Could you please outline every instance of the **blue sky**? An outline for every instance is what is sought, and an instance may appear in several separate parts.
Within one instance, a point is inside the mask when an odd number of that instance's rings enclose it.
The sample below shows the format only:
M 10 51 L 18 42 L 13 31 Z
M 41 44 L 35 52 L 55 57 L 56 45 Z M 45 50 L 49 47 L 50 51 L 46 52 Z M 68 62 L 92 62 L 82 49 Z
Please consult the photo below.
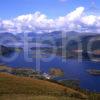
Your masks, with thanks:
M 0 32 L 10 32 L 14 33 L 29 32 L 37 32 L 41 33 L 55 31 L 64 31 L 62 30 L 70 31 L 89 32 L 99 32 L 100 34 L 100 0 L 0 0 Z
M 36 13 L 34 12 L 38 11 L 45 14 L 50 18 L 55 18 L 59 16 L 63 16 L 72 11 L 76 8 L 80 6 L 82 6 L 86 8 L 87 10 L 90 6 L 91 7 L 92 2 L 94 1 L 96 6 L 98 7 L 96 8 L 100 8 L 99 6 L 100 4 L 100 0 L 0 0 L 0 18 L 3 19 L 10 19 L 16 17 L 20 15 L 32 13 Z

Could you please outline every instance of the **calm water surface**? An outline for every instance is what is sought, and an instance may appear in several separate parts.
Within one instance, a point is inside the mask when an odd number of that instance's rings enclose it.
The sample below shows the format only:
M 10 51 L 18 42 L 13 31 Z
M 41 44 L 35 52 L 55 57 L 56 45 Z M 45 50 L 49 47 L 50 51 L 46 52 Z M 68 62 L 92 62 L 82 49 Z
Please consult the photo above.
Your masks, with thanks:
M 36 58 L 33 54 L 33 57 L 31 58 L 33 58 L 31 62 L 27 62 L 24 58 L 24 56 L 23 52 L 19 52 L 18 55 L 19 53 L 18 57 L 16 57 L 13 61 L 9 62 L 6 62 L 2 61 L 2 58 L 0 58 L 1 61 L 8 66 L 13 67 L 23 67 L 36 69 L 36 60 L 37 62 L 37 63 L 40 62 L 40 67 L 41 72 L 47 72 L 52 68 L 59 68 L 63 70 L 65 75 L 64 76 L 64 77 L 58 79 L 79 79 L 80 81 L 80 87 L 84 89 L 89 89 L 87 90 L 93 91 L 100 92 L 100 76 L 93 76 L 88 74 L 86 70 L 89 69 L 99 69 L 100 71 L 100 62 L 85 61 L 84 59 L 84 61 L 80 61 L 80 62 L 74 59 L 70 59 L 65 61 L 62 61 L 62 57 L 57 56 L 53 56 L 55 57 L 51 60 L 46 62 L 47 61 L 43 61 L 38 58 L 36 59 Z M 38 64 L 37 67 L 38 66 L 39 66 Z

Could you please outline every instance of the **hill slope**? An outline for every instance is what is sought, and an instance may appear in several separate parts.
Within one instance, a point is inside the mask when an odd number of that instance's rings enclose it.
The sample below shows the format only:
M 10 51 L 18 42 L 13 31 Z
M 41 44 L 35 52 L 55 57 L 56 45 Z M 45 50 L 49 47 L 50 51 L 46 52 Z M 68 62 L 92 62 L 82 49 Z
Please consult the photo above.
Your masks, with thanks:
M 0 95 L 3 94 L 3 95 L 5 94 L 9 95 L 7 94 L 11 95 L 14 94 L 12 95 L 17 94 L 31 95 L 38 96 L 36 95 L 45 96 L 66 96 L 70 97 L 83 98 L 87 98 L 87 96 L 82 93 L 81 93 L 70 88 L 64 87 L 64 86 L 53 83 L 47 81 L 35 79 L 27 78 L 23 77 L 19 77 L 8 74 L 2 73 L 0 73 Z

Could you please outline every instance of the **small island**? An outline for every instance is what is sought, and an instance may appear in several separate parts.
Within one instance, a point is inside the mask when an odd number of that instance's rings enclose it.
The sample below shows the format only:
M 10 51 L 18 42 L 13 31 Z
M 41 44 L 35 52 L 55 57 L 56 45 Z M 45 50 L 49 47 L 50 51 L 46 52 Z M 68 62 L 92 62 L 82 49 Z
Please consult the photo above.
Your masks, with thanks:
M 90 69 L 86 71 L 91 75 L 98 76 L 100 76 L 100 70 L 92 69 Z

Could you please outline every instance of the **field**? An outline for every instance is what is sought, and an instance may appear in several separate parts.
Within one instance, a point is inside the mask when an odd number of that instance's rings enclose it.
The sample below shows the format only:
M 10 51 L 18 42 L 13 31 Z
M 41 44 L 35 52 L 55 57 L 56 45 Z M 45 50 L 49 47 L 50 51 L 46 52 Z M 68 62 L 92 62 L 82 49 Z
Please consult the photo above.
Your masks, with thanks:
M 0 73 L 0 100 L 48 100 L 46 99 L 51 100 L 68 100 L 66 99 L 71 100 L 69 99 L 74 100 L 83 99 L 87 99 L 87 95 L 84 94 L 73 89 L 60 85 L 50 82 L 42 80 L 29 78 L 15 76 L 10 74 L 4 73 Z
M 8 95 L 4 95 L 6 96 L 1 96 L 0 100 L 80 100 L 82 99 L 78 99 L 70 97 L 63 97 L 49 96 L 39 96 L 25 95 L 12 95 L 14 96 L 10 95 L 11 96 Z

